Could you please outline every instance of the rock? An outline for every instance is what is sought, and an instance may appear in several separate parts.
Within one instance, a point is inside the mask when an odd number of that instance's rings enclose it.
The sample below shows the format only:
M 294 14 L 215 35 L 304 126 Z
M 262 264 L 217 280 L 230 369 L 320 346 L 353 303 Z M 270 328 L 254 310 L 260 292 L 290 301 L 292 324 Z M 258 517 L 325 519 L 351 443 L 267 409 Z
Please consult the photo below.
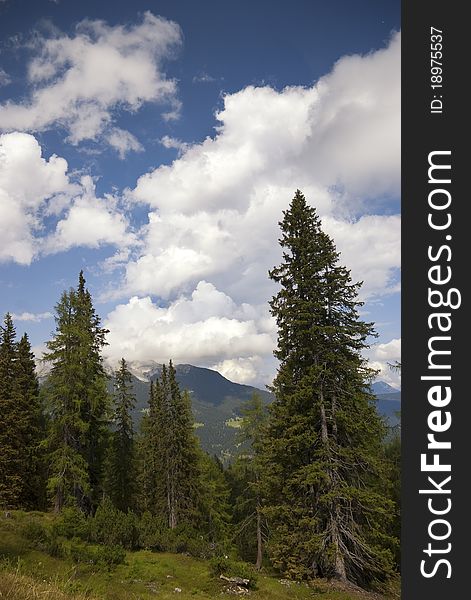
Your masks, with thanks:
M 248 587 L 250 583 L 250 581 L 251 580 L 238 577 L 227 577 L 223 575 L 220 575 L 220 579 L 221 579 L 231 584 L 237 585 L 240 586 Z

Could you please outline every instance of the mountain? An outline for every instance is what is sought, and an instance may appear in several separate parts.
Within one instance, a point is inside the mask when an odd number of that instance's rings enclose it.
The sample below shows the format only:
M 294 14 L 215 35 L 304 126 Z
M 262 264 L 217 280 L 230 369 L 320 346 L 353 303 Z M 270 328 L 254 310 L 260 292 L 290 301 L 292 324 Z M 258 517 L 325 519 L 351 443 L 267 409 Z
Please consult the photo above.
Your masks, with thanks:
M 374 394 L 376 395 L 396 393 L 401 392 L 398 389 L 393 387 L 387 383 L 383 381 L 376 381 L 371 385 L 371 389 Z
M 216 371 L 187 364 L 176 365 L 176 377 L 181 388 L 190 392 L 195 423 L 195 429 L 204 450 L 228 461 L 234 454 L 238 445 L 237 434 L 241 413 L 241 405 L 252 397 L 253 392 L 257 392 L 268 405 L 273 399 L 272 394 L 265 390 L 261 390 L 251 386 L 231 382 Z M 162 366 L 154 362 L 130 364 L 130 370 L 133 375 L 132 383 L 137 402 L 133 415 L 134 423 L 138 426 L 147 406 L 150 382 L 160 375 Z M 397 414 L 400 410 L 401 392 L 384 382 L 377 382 L 372 385 L 372 390 L 378 398 L 378 411 L 386 417 L 392 426 L 399 422 Z
M 188 390 L 191 396 L 196 432 L 205 451 L 218 456 L 224 460 L 228 460 L 233 454 L 238 445 L 237 436 L 242 404 L 251 398 L 254 392 L 259 394 L 264 402 L 268 404 L 273 400 L 273 396 L 268 392 L 251 386 L 239 384 L 230 381 L 217 372 L 206 368 L 197 367 L 186 364 L 175 365 L 176 373 L 176 378 L 182 390 Z M 147 407 L 150 382 L 160 376 L 162 366 L 151 362 L 143 364 L 130 364 L 130 370 L 133 376 L 132 383 L 137 402 L 133 415 L 134 422 L 137 428 Z

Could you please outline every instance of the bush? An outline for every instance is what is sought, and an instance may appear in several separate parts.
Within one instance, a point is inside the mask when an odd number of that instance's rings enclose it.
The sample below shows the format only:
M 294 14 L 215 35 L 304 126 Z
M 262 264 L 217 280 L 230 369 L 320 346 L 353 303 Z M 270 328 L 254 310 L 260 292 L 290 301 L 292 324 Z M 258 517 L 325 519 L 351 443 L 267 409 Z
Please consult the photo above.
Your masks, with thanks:
M 99 570 L 106 570 L 110 571 L 116 566 L 125 562 L 126 552 L 121 546 L 113 546 L 105 545 L 94 547 L 78 542 L 73 542 L 70 546 L 69 555 L 73 562 L 77 563 L 93 565 Z
M 87 519 L 83 513 L 76 507 L 69 507 L 64 509 L 59 517 L 58 517 L 53 526 L 58 535 L 69 539 L 78 538 L 84 540 L 88 539 L 88 530 L 89 528 Z
M 42 549 L 48 554 L 53 557 L 58 558 L 63 558 L 66 556 L 67 552 L 63 542 L 60 540 L 54 531 L 51 531 L 48 536 Z
M 125 513 L 115 508 L 109 499 L 105 499 L 98 508 L 90 523 L 90 535 L 92 540 L 96 542 L 111 546 L 120 545 L 129 550 L 133 550 L 139 548 L 139 542 L 140 534 L 138 517 L 132 512 Z
M 48 531 L 45 526 L 40 523 L 33 520 L 29 521 L 22 527 L 21 532 L 24 537 L 33 543 L 34 546 L 39 546 L 45 543 L 48 537 Z
M 99 546 L 96 550 L 96 558 L 98 566 L 104 567 L 108 570 L 110 570 L 114 567 L 125 562 L 126 553 L 123 547 L 119 546 Z
M 139 547 L 150 550 L 162 551 L 166 550 L 166 545 L 165 532 L 166 528 L 163 520 L 154 516 L 149 512 L 145 512 L 141 517 L 138 524 Z

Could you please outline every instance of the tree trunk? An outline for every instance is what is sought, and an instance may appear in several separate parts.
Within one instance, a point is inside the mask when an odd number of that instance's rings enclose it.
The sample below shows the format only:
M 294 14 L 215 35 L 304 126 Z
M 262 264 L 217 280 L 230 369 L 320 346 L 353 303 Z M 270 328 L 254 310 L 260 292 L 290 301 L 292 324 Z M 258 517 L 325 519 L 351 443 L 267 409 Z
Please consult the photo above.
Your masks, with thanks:
M 347 577 L 344 557 L 340 547 L 340 533 L 338 527 L 338 506 L 334 499 L 330 504 L 329 514 L 330 516 L 330 523 L 331 541 L 335 549 L 335 557 L 333 566 L 334 570 L 334 577 L 342 581 L 347 581 Z M 329 444 L 327 422 L 323 391 L 321 386 L 320 398 L 321 434 L 322 443 L 328 454 L 330 449 Z M 332 433 L 335 440 L 337 437 L 337 426 L 335 417 L 336 403 L 335 395 L 332 400 L 333 425 Z M 334 474 L 332 468 L 329 463 L 327 470 L 329 481 L 330 490 L 332 490 L 334 485 Z M 330 463 L 330 457 L 328 457 L 329 462 Z
M 260 506 L 257 502 L 256 515 L 257 542 L 257 557 L 255 566 L 256 570 L 260 570 L 262 565 L 263 559 L 263 546 L 261 526 L 261 519 Z

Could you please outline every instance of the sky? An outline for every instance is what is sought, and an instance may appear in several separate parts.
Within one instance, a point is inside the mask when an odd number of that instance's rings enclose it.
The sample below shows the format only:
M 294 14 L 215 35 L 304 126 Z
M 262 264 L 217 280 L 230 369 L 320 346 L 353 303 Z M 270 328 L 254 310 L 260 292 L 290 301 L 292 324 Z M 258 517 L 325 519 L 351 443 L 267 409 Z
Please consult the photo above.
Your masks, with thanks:
M 361 280 L 362 318 L 374 322 L 377 334 L 366 354 L 379 378 L 399 387 L 399 375 L 387 366 L 400 357 L 400 1 L 392 0 L 193 1 L 0 0 L 0 313 L 12 312 L 19 336 L 27 330 L 38 357 L 54 330 L 54 308 L 62 291 L 76 285 L 79 270 L 83 270 L 97 310 L 109 332 L 104 356 L 112 367 L 123 356 L 135 366 L 170 360 L 216 369 L 233 381 L 260 386 L 270 383 L 276 371 L 276 328 L 267 303 L 277 290 L 267 271 L 281 261 L 278 223 L 298 187 L 316 209 L 341 254 L 340 262 L 351 269 L 354 280 Z

